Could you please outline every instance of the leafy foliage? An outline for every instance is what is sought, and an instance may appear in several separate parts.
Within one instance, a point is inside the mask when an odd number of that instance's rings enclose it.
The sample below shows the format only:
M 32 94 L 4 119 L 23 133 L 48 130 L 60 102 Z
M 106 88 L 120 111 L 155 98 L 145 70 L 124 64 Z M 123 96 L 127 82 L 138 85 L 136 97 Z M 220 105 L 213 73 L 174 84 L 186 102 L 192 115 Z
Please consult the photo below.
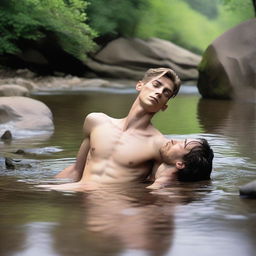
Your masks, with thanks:
M 5 53 L 16 53 L 21 50 L 17 47 L 17 43 L 20 39 L 33 40 L 37 40 L 46 36 L 47 31 L 55 34 L 61 47 L 66 51 L 79 59 L 84 60 L 86 57 L 85 53 L 91 51 L 95 46 L 93 39 L 96 35 L 94 31 L 85 23 L 86 19 L 85 10 L 87 4 L 86 1 L 80 0 L 21 0 L 17 1 L 13 0 L 2 0 L 0 8 L 0 54 Z
M 71 54 L 81 60 L 86 60 L 86 54 L 96 48 L 93 39 L 97 36 L 95 31 L 102 37 L 106 36 L 112 38 L 118 36 L 138 37 L 146 39 L 152 37 L 157 37 L 171 41 L 179 45 L 198 53 L 202 53 L 209 43 L 230 27 L 234 26 L 241 22 L 254 16 L 253 7 L 254 0 L 106 0 L 5 0 L 1 0 L 0 5 L 0 54 L 7 53 L 16 53 L 20 51 L 19 42 L 23 40 L 30 40 L 38 42 L 51 33 L 57 40 L 56 44 L 60 45 L 63 50 Z
M 141 10 L 142 10 L 148 7 L 148 1 L 146 0 L 94 0 L 90 0 L 87 10 L 89 24 L 102 36 L 108 34 L 124 36 L 133 36 L 137 25 L 140 21 L 141 15 L 140 17 Z
M 255 0 L 246 1 L 232 0 L 218 0 L 222 3 L 228 8 L 231 10 L 234 10 L 242 7 L 242 8 L 250 6 L 250 7 L 255 5 Z

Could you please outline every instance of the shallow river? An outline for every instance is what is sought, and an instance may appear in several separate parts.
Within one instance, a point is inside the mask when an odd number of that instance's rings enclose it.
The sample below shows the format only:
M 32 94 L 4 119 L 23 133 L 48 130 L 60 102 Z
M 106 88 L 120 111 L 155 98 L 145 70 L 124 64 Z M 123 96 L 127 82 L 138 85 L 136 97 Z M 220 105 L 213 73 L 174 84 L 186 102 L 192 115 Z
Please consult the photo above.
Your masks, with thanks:
M 53 112 L 55 131 L 51 136 L 38 136 L 31 138 L 17 138 L 10 144 L 1 142 L 0 178 L 0 200 L 1 204 L 0 219 L 0 255 L 7 256 L 86 256 L 116 255 L 125 256 L 156 255 L 181 256 L 185 255 L 208 256 L 224 255 L 229 256 L 254 256 L 256 248 L 256 200 L 239 197 L 239 186 L 256 178 L 256 103 L 208 100 L 202 100 L 193 87 L 185 87 L 177 97 L 170 102 L 168 110 L 157 115 L 153 121 L 156 127 L 168 137 L 181 138 L 203 137 L 210 141 L 215 154 L 212 181 L 186 184 L 179 183 L 167 188 L 153 192 L 146 189 L 144 184 L 122 187 L 116 187 L 103 191 L 83 193 L 44 191 L 35 187 L 36 184 L 58 183 L 52 177 L 63 168 L 74 162 L 76 153 L 81 141 L 83 120 L 86 114 L 97 110 L 118 118 L 126 115 L 136 95 L 133 90 L 108 90 L 100 92 L 91 91 L 83 92 L 45 94 L 34 95 L 33 97 L 46 103 Z M 17 168 L 13 170 L 6 170 L 3 156 L 13 157 L 17 162 Z M 19 149 L 25 149 L 30 152 L 25 156 L 14 154 Z

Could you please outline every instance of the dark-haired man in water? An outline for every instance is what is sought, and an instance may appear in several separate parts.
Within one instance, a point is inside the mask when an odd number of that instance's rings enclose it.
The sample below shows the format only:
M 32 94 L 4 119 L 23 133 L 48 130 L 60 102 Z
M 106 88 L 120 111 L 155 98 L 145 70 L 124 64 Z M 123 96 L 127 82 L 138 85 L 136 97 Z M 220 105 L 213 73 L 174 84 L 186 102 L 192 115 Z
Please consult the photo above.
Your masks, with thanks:
M 159 166 L 157 166 L 157 171 L 152 173 L 154 183 L 147 187 L 153 189 L 160 188 L 168 185 L 172 182 L 177 179 L 181 181 L 192 181 L 209 180 L 211 175 L 212 167 L 212 161 L 214 156 L 213 152 L 208 143 L 206 139 L 201 138 L 199 139 L 171 140 L 169 140 L 161 147 L 160 152 L 162 159 L 162 164 Z
M 148 69 L 142 80 L 136 84 L 136 89 L 139 93 L 128 114 L 125 118 L 121 119 L 112 118 L 102 113 L 91 113 L 85 118 L 83 130 L 84 132 L 84 139 L 77 155 L 76 162 L 59 173 L 56 177 L 63 178 L 73 178 L 76 182 L 67 184 L 57 185 L 50 185 L 47 187 L 58 190 L 70 190 L 81 191 L 89 189 L 94 189 L 108 184 L 134 182 L 144 182 L 152 172 L 153 166 L 161 166 L 161 174 L 164 167 L 161 163 L 166 160 L 160 153 L 163 145 L 166 145 L 166 138 L 151 124 L 151 120 L 154 115 L 161 110 L 164 111 L 167 107 L 168 100 L 176 96 L 180 87 L 180 80 L 173 70 L 166 68 Z M 154 172 L 158 175 L 162 176 L 159 171 Z M 171 164 L 167 161 L 166 164 Z

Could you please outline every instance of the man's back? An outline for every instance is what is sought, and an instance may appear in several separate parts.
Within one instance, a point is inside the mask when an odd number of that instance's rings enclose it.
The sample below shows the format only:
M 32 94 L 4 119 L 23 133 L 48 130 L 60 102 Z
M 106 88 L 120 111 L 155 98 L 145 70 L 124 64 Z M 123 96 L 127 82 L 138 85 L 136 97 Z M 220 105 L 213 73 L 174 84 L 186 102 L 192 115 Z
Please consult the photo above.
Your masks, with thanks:
M 108 183 L 123 182 L 139 180 L 145 180 L 149 173 L 155 160 L 160 160 L 159 150 L 159 146 L 164 138 L 154 127 L 150 125 L 145 128 L 147 129 L 130 128 L 124 129 L 125 124 L 125 119 L 117 119 L 111 118 L 102 113 L 92 113 L 87 121 L 93 123 L 90 127 L 89 135 L 90 147 L 89 155 L 85 166 L 81 183 L 85 182 Z

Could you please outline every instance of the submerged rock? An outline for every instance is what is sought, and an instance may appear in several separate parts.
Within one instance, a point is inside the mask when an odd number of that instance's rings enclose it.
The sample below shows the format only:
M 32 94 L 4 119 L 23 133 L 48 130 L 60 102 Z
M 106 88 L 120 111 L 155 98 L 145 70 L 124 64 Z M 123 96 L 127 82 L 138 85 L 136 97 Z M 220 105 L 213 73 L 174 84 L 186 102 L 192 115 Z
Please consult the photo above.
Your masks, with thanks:
M 12 140 L 12 133 L 8 130 L 6 130 L 1 137 L 1 139 L 5 141 L 8 140 Z
M 256 198 L 256 180 L 253 181 L 246 184 L 241 187 L 240 186 L 239 192 L 240 190 L 240 195 L 243 196 L 251 197 Z
M 15 154 L 24 155 L 26 152 L 22 149 L 18 149 L 15 153 Z
M 7 169 L 11 169 L 14 170 L 15 169 L 15 165 L 13 161 L 14 160 L 8 157 L 6 157 L 5 160 L 5 165 Z
M 23 168 L 31 168 L 32 166 L 31 164 L 25 161 L 17 159 L 13 159 L 9 157 L 5 157 L 5 165 L 7 169 L 11 169 L 11 170 Z
M 21 149 L 15 150 L 17 151 L 13 153 L 16 154 L 26 156 L 32 156 L 47 155 L 60 152 L 63 151 L 63 150 L 57 147 L 44 147 L 42 148 L 33 148 Z

